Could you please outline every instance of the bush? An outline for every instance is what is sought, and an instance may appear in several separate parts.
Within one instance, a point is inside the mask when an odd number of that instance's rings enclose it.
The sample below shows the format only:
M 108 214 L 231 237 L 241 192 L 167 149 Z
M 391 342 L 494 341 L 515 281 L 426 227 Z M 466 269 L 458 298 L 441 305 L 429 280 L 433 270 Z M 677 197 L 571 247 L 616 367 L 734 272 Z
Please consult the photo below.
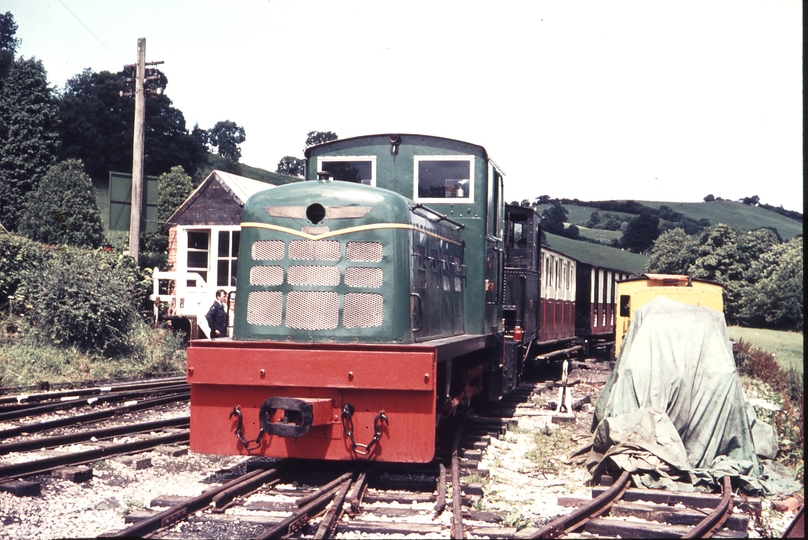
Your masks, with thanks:
M 140 283 L 136 266 L 129 256 L 99 250 L 91 251 L 65 247 L 50 252 L 40 267 L 26 272 L 23 284 L 18 290 L 23 292 L 26 317 L 33 328 L 44 338 L 55 344 L 64 346 L 75 345 L 82 351 L 95 350 L 107 354 L 125 352 L 127 348 L 126 335 L 137 318 L 137 304 L 136 289 Z
M 12 302 L 25 273 L 33 270 L 41 266 L 45 252 L 41 244 L 15 235 L 5 234 L 0 236 L 0 307 L 5 306 L 8 302 Z

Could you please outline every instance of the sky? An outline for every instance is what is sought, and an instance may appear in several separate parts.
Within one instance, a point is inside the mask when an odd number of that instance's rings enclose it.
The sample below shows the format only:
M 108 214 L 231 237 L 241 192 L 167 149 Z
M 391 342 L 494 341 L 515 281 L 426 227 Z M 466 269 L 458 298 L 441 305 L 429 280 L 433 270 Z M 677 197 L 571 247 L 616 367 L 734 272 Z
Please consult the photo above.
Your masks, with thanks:
M 701 202 L 707 194 L 731 200 L 758 195 L 763 203 L 803 212 L 803 10 L 799 0 L 547 1 L 410 0 L 397 2 L 374 0 L 0 0 L 0 11 L 13 13 L 21 42 L 17 55 L 42 60 L 50 83 L 57 89 L 85 69 L 116 72 L 137 61 L 137 39 L 146 38 L 146 62 L 158 61 L 169 82 L 165 93 L 185 116 L 187 128 L 210 129 L 217 121 L 230 120 L 245 128 L 241 163 L 274 171 L 283 156 L 302 157 L 308 131 L 332 131 L 342 138 L 378 133 L 423 134 L 454 138 L 483 146 L 505 173 L 505 200 L 532 200 L 541 195 L 584 200 L 632 199 L 639 201 Z

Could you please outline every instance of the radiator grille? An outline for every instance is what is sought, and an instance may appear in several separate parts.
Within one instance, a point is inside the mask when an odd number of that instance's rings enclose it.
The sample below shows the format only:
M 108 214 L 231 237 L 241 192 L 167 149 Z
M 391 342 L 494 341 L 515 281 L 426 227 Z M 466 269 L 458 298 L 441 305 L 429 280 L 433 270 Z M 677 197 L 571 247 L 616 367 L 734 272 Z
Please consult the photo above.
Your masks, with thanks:
M 354 267 L 348 267 L 345 271 L 345 285 L 352 287 L 357 287 L 378 288 L 382 286 L 383 282 L 383 270 L 380 268 Z
M 348 242 L 346 246 L 346 256 L 348 260 L 357 261 L 377 262 L 382 260 L 383 250 L 382 244 L 378 242 Z
M 304 330 L 320 330 L 335 329 L 338 323 L 339 313 L 339 297 L 336 292 L 318 291 L 290 291 L 287 296 L 286 309 L 286 327 Z
M 283 282 L 283 268 L 279 266 L 267 266 L 255 266 L 250 269 L 250 285 L 273 286 L 281 285 Z
M 340 278 L 340 272 L 338 267 L 334 266 L 307 266 L 300 265 L 296 266 L 290 266 L 288 270 L 287 281 L 290 285 L 298 286 L 303 285 L 335 286 L 339 284 Z
M 377 327 L 383 325 L 383 298 L 381 294 L 363 293 L 347 293 L 345 296 L 343 318 L 343 326 L 347 328 L 356 328 Z
M 253 260 L 279 260 L 283 258 L 285 246 L 283 241 L 277 240 L 260 240 L 252 243 L 252 256 Z
M 249 324 L 268 326 L 280 326 L 281 321 L 283 297 L 281 292 L 275 291 L 253 291 L 248 295 L 247 316 L 247 320 Z
M 318 241 L 310 240 L 294 240 L 289 243 L 289 258 L 295 260 L 339 260 L 341 252 L 340 243 L 337 241 L 330 241 L 322 240 Z

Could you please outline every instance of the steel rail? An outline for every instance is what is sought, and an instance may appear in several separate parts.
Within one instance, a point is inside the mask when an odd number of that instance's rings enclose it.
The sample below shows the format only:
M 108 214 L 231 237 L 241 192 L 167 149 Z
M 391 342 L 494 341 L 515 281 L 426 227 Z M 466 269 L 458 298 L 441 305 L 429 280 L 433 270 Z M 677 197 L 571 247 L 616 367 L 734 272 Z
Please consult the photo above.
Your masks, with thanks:
M 331 505 L 323 517 L 314 536 L 315 540 L 320 540 L 328 538 L 333 538 L 335 534 L 336 528 L 344 512 L 344 503 L 349 490 L 354 480 L 354 475 L 351 479 L 344 481 L 339 491 L 336 495 Z
M 116 532 L 100 535 L 105 537 L 141 538 L 162 528 L 170 526 L 183 519 L 190 514 L 206 507 L 211 504 L 215 496 L 226 491 L 254 481 L 259 477 L 264 478 L 272 478 L 279 463 L 275 463 L 276 467 L 268 470 L 260 469 L 252 471 L 221 486 L 207 490 L 197 497 L 184 501 L 145 519 L 125 529 Z
M 254 540 L 266 540 L 280 538 L 293 535 L 309 522 L 313 517 L 320 513 L 335 496 L 337 492 L 344 489 L 343 483 L 351 484 L 353 473 L 348 472 L 318 490 L 312 495 L 299 499 L 303 505 L 289 516 L 254 538 Z
M 125 401 L 152 395 L 186 391 L 190 391 L 189 384 L 168 386 L 158 389 L 145 389 L 114 393 L 110 393 L 84 398 L 79 398 L 45 404 L 33 403 L 26 403 L 6 408 L 0 409 L 0 421 L 7 421 L 29 416 L 34 416 L 57 411 L 73 409 L 84 406 Z
M 723 476 L 722 487 L 723 491 L 721 500 L 718 506 L 703 520 L 695 526 L 686 534 L 681 538 L 709 538 L 722 526 L 732 512 L 733 502 L 733 496 L 730 476 Z
M 103 391 L 109 389 L 113 391 L 119 391 L 123 389 L 132 389 L 141 387 L 171 384 L 177 384 L 187 379 L 185 375 L 152 379 L 143 379 L 138 381 L 122 382 L 98 381 L 92 380 L 67 383 L 58 383 L 48 384 L 48 387 L 64 388 L 68 390 L 42 391 L 39 385 L 33 385 L 14 387 L 0 387 L 0 403 L 5 403 L 18 401 L 22 398 L 35 400 L 37 396 L 68 395 L 72 392 L 80 392 L 98 388 Z
M 462 492 L 460 483 L 459 462 L 459 449 L 462 433 L 471 410 L 468 410 L 465 414 L 457 427 L 453 443 L 452 456 L 452 507 L 451 538 L 456 539 L 460 539 L 464 538 L 461 503 L 462 501 Z
M 146 409 L 152 408 L 174 402 L 190 399 L 190 392 L 186 391 L 171 395 L 142 401 L 128 405 L 99 411 L 36 423 L 27 424 L 4 430 L 0 430 L 0 440 L 21 435 L 45 431 L 55 428 L 95 421 Z
M 590 520 L 602 514 L 618 501 L 630 484 L 630 474 L 625 470 L 612 487 L 587 504 L 566 515 L 555 519 L 534 534 L 529 538 L 555 538 L 567 532 L 572 532 Z
M 185 431 L 127 443 L 123 443 L 106 446 L 91 450 L 62 455 L 21 463 L 0 466 L 0 481 L 31 476 L 48 472 L 60 467 L 83 464 L 112 456 L 136 452 L 162 445 L 180 442 L 187 442 L 189 438 L 189 431 Z
M 368 468 L 360 472 L 354 482 L 349 499 L 350 503 L 350 511 L 353 516 L 360 512 L 363 498 L 366 492 L 369 476 L 373 472 L 374 472 L 379 468 L 378 464 L 373 464 Z
M 152 388 L 158 388 L 182 384 L 185 380 L 185 376 L 180 376 L 166 379 L 159 379 L 147 382 L 130 383 L 113 385 L 97 386 L 90 386 L 83 388 L 76 388 L 67 390 L 35 393 L 19 393 L 15 395 L 4 396 L 0 397 L 0 405 L 26 403 L 42 401 L 67 397 L 89 395 L 87 396 L 108 393 L 115 393 L 134 390 Z
M 211 504 L 216 511 L 222 511 L 227 506 L 229 506 L 236 497 L 241 496 L 267 484 L 273 485 L 279 481 L 278 477 L 280 473 L 279 467 L 267 470 L 262 474 L 246 480 L 234 486 L 228 488 L 218 493 L 212 497 Z
M 804 506 L 800 508 L 797 514 L 784 532 L 783 538 L 805 538 L 804 529 Z
M 43 448 L 48 448 L 85 441 L 89 441 L 93 438 L 100 439 L 111 437 L 123 434 L 136 433 L 171 427 L 188 427 L 190 416 L 184 416 L 169 419 L 147 422 L 128 424 L 107 428 L 90 430 L 64 435 L 32 439 L 11 443 L 0 443 L 0 455 L 11 453 Z

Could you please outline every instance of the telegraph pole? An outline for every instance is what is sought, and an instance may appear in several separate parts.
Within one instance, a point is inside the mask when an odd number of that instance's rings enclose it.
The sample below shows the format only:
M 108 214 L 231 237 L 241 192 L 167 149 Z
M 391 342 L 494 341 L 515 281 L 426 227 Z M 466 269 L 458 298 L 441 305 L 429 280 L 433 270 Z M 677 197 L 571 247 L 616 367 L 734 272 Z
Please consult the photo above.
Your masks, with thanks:
M 139 242 L 142 206 L 142 197 L 145 126 L 145 98 L 144 89 L 146 42 L 146 38 L 138 38 L 138 59 L 136 68 L 135 91 L 135 107 L 133 153 L 132 182 L 129 249 L 130 256 L 138 263 L 139 255 Z
M 147 76 L 145 65 L 161 65 L 164 61 L 145 62 L 146 50 L 146 38 L 138 38 L 138 59 L 137 64 L 124 66 L 125 70 L 134 68 L 136 72 L 134 93 L 135 103 L 133 150 L 132 185 L 130 219 L 130 227 L 129 252 L 137 264 L 139 257 L 139 241 L 141 222 L 143 191 L 144 150 L 145 130 L 145 100 L 146 94 L 145 81 L 159 80 L 159 72 L 150 69 L 151 74 Z M 131 92 L 120 92 L 121 96 L 132 97 Z M 162 88 L 158 88 L 154 93 L 158 94 L 162 93 Z M 126 78 L 127 83 L 133 80 Z

